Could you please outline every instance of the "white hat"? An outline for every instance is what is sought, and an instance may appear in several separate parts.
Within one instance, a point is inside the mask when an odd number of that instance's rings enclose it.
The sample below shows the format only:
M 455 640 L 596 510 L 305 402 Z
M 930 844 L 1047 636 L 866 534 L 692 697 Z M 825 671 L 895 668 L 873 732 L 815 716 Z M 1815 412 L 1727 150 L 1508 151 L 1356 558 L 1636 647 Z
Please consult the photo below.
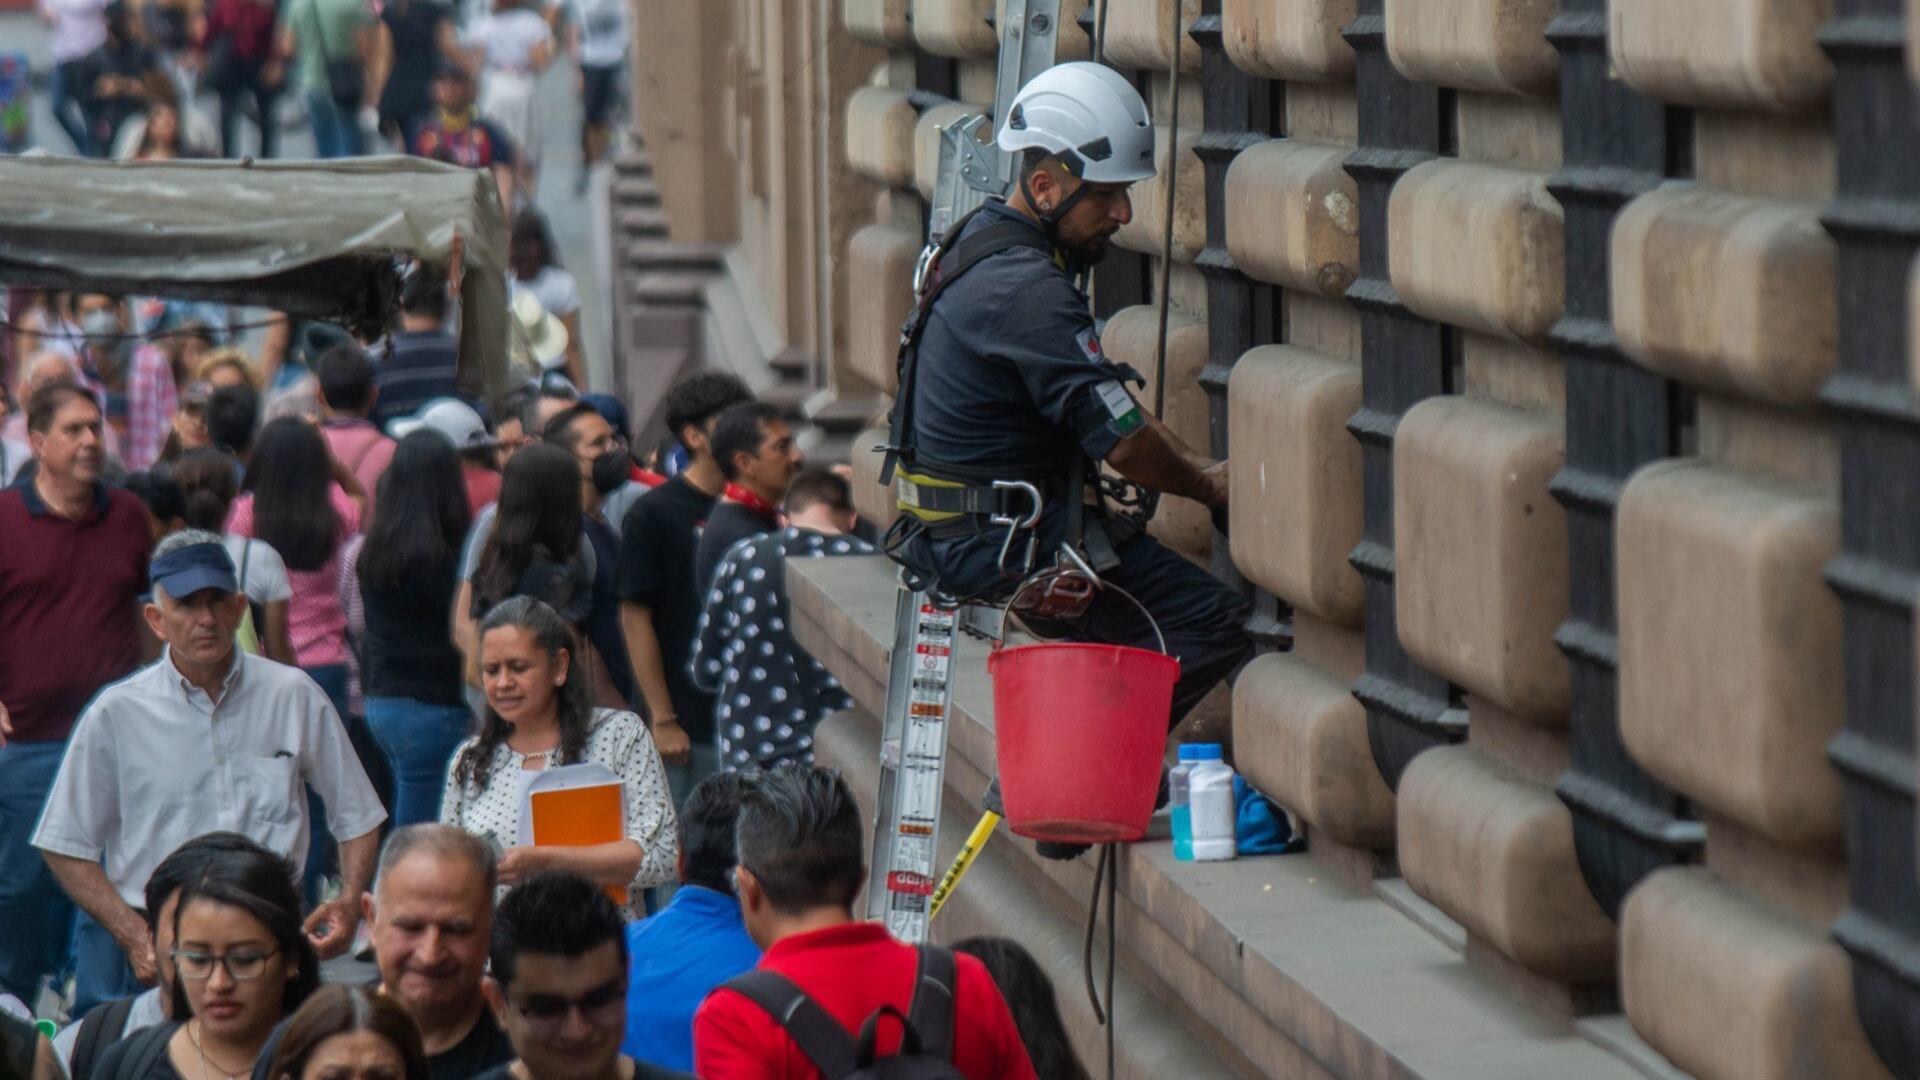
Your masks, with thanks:
M 417 430 L 432 430 L 448 438 L 457 450 L 484 449 L 497 445 L 497 441 L 489 435 L 481 417 L 470 405 L 456 398 L 444 397 L 430 401 L 412 416 L 393 420 L 389 425 L 389 434 L 398 440 Z
M 529 359 L 540 369 L 550 370 L 562 367 L 570 337 L 563 322 L 545 309 L 529 289 L 516 289 L 512 299 L 512 312 L 517 325 L 510 328 L 514 334 L 514 353 Z
M 997 145 L 1009 154 L 1036 148 L 1060 159 L 1082 180 L 1099 183 L 1132 183 L 1155 175 L 1153 122 L 1139 91 L 1123 76 L 1103 64 L 1080 61 L 1059 64 L 1036 75 L 1017 93 L 997 134 Z

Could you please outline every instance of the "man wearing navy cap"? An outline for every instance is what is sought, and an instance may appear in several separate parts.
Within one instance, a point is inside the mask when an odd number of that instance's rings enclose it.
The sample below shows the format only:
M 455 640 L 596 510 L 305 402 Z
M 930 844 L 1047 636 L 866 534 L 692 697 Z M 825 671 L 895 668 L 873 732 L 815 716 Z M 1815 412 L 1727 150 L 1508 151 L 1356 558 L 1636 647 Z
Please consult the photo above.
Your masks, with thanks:
M 153 978 L 154 962 L 141 905 L 146 881 L 160 859 L 190 838 L 219 829 L 238 832 L 303 866 L 310 837 L 306 784 L 323 797 L 341 850 L 342 895 L 312 912 L 306 927 L 323 958 L 345 951 L 360 918 L 360 898 L 372 876 L 384 811 L 326 694 L 302 671 L 237 649 L 234 636 L 243 612 L 233 564 L 219 536 L 191 529 L 169 536 L 155 548 L 150 566 L 153 596 L 143 609 L 147 625 L 167 645 L 159 661 L 102 691 L 80 717 L 34 839 L 67 894 L 91 917 L 76 936 L 76 1015 L 95 1002 L 133 992 Z

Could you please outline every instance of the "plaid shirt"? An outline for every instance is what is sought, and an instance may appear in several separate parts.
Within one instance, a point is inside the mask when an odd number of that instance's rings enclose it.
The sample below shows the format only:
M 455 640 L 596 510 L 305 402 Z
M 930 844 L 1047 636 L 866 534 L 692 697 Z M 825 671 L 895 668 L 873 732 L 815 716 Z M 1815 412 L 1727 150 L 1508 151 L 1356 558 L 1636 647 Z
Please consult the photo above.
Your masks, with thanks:
M 167 439 L 177 403 L 177 392 L 171 361 L 164 350 L 152 344 L 143 344 L 134 350 L 128 380 L 128 438 L 124 456 L 127 467 L 132 470 L 145 469 L 157 461 Z

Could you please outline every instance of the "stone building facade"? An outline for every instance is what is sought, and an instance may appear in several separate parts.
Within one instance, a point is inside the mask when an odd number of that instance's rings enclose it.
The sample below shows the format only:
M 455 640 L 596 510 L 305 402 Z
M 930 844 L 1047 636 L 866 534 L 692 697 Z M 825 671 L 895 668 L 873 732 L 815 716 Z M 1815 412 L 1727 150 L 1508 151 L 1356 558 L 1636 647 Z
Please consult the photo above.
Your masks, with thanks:
M 1136 79 L 1160 123 L 1160 176 L 1134 189 L 1135 218 L 1094 280 L 1107 352 L 1155 376 L 1162 229 L 1173 184 L 1165 418 L 1185 439 L 1233 459 L 1233 535 L 1217 535 L 1198 506 L 1167 499 L 1154 530 L 1247 592 L 1262 653 L 1192 724 L 1231 743 L 1233 763 L 1306 829 L 1308 854 L 1199 868 L 1146 843 L 1121 856 L 1120 1073 L 1137 1076 L 1876 1078 L 1920 1076 L 1920 891 L 1915 848 L 1915 597 L 1920 594 L 1920 167 L 1920 13 L 1884 0 L 1110 0 L 1103 59 Z M 888 393 L 943 124 L 991 106 L 997 44 L 993 0 L 734 0 L 643 17 L 637 107 L 655 178 L 630 161 L 633 198 L 657 187 L 668 237 L 629 242 L 628 323 L 635 347 L 662 318 L 700 324 L 709 362 L 748 326 L 770 371 L 805 371 L 805 411 L 851 437 L 863 511 L 891 516 L 870 447 Z M 1079 989 L 1079 927 L 1092 867 L 1038 863 L 1023 842 L 1000 839 L 964 885 L 939 936 L 998 931 L 1023 939 L 1055 974 L 1076 1044 L 1095 1062 L 1104 1039 Z M 867 784 L 890 643 L 891 575 L 883 562 L 794 569 L 796 629 L 863 705 L 822 728 L 821 753 Z M 955 848 L 993 768 L 991 704 L 980 663 L 966 661 L 957 693 L 945 848 Z M 1061 58 L 1087 56 L 1099 6 L 1067 0 Z

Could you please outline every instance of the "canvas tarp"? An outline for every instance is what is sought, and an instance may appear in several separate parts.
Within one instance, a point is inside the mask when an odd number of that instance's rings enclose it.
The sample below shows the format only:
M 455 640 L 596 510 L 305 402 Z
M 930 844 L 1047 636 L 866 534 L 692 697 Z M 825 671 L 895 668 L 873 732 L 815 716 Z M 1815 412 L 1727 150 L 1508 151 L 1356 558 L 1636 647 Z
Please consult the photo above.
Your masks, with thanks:
M 383 333 L 397 305 L 397 256 L 447 269 L 457 235 L 462 249 L 461 385 L 489 397 L 507 384 L 506 228 L 495 182 L 487 173 L 414 158 L 382 157 L 320 162 L 113 162 L 43 156 L 0 157 L 0 284 L 152 295 L 253 305 L 338 320 L 365 338 Z

